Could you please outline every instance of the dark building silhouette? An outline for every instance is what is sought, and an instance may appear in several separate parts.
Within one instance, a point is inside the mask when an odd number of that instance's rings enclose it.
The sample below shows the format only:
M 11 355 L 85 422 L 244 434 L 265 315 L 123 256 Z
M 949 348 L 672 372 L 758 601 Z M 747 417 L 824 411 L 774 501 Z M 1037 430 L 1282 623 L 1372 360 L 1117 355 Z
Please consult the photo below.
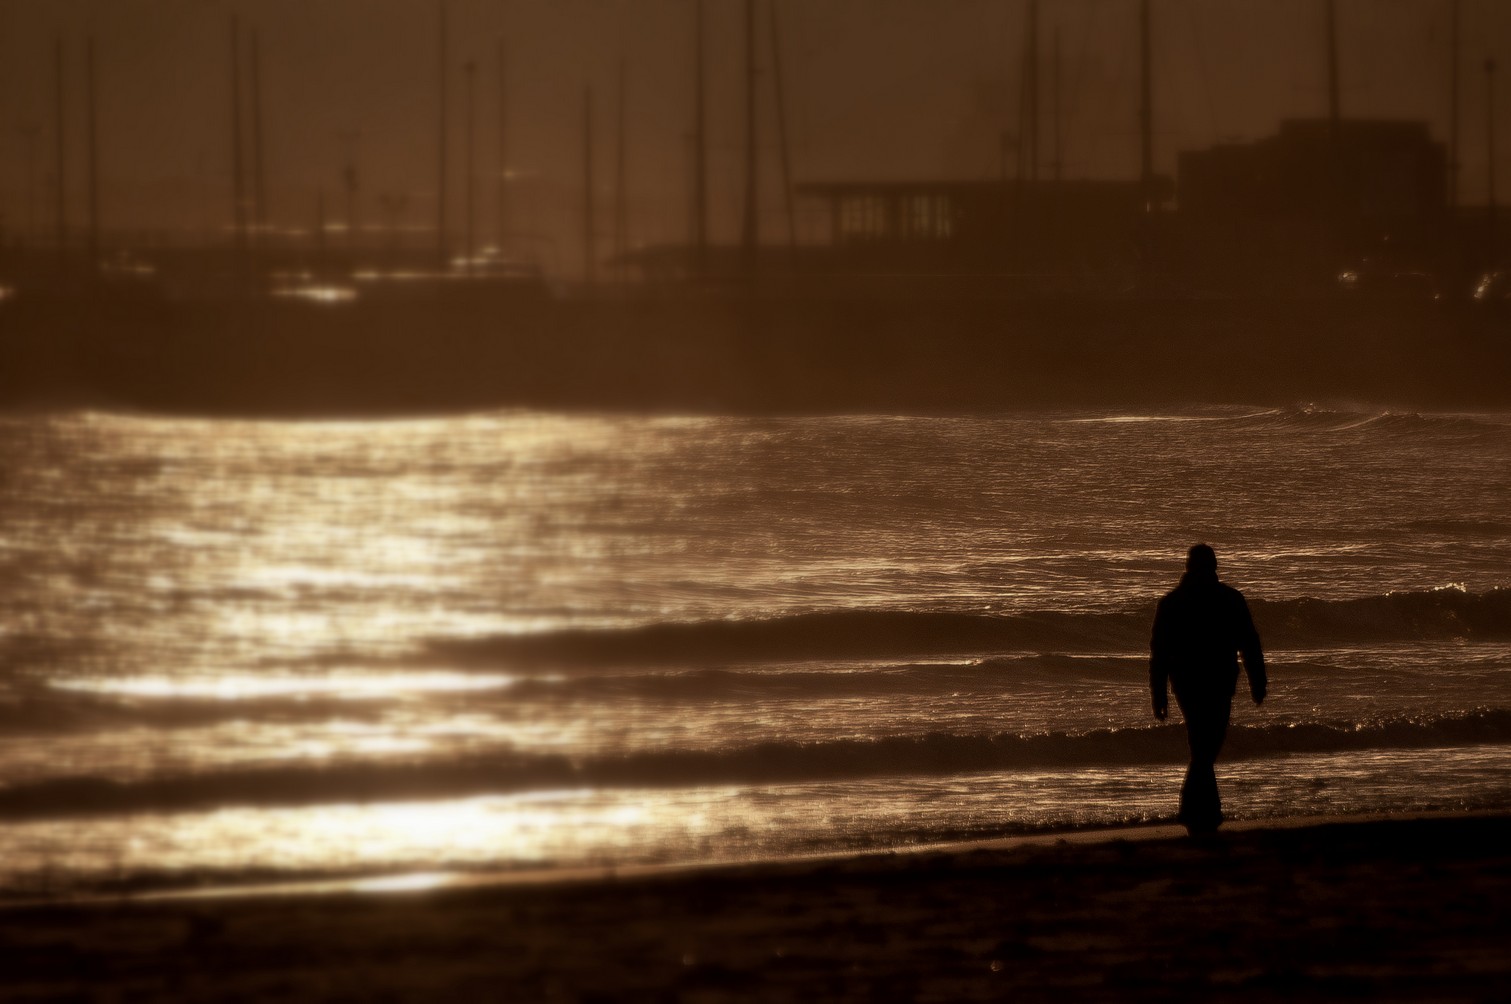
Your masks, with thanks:
M 1138 286 L 1168 290 L 1216 290 L 1254 294 L 1336 290 L 1341 275 L 1399 284 L 1402 292 L 1420 293 L 1446 270 L 1461 234 L 1447 203 L 1447 152 L 1420 121 L 1306 119 L 1285 121 L 1276 134 L 1252 142 L 1223 144 L 1179 154 L 1177 179 L 1153 178 L 1151 200 L 1138 180 L 828 180 L 797 185 L 797 196 L 819 206 L 823 238 L 792 253 L 802 271 L 903 276 L 990 274 L 999 292 L 1119 292 Z
M 806 218 L 823 220 L 819 232 L 798 245 L 763 244 L 756 265 L 767 276 L 884 276 L 892 283 L 904 278 L 965 281 L 972 279 L 993 293 L 1065 291 L 1095 292 L 1126 284 L 1140 253 L 1134 241 L 1147 214 L 1142 185 L 1135 181 L 868 180 L 844 179 L 799 183 L 794 194 L 812 209 Z M 692 248 L 675 245 L 640 249 L 626 258 L 646 278 L 666 280 L 689 276 L 695 260 Z M 705 248 L 701 256 L 704 277 L 729 277 L 750 263 L 726 248 Z M 1168 177 L 1157 180 L 1159 197 L 1167 202 L 1175 191 Z
M 1247 143 L 1228 143 L 1178 155 L 1179 221 L 1172 238 L 1175 267 L 1206 285 L 1254 287 L 1264 289 L 1333 285 L 1342 271 L 1372 269 L 1371 278 L 1437 273 L 1452 235 L 1452 220 L 1447 203 L 1447 154 L 1444 145 L 1432 139 L 1425 122 L 1309 119 L 1285 121 L 1275 135 Z
M 1179 200 L 1182 213 L 1195 217 L 1223 217 L 1229 220 L 1262 217 L 1338 219 L 1388 226 L 1441 225 L 1447 213 L 1446 194 L 1447 157 L 1444 145 L 1431 139 L 1425 122 L 1342 120 L 1335 130 L 1328 119 L 1286 120 L 1275 135 L 1245 144 L 1225 144 L 1178 154 Z
M 967 276 L 980 270 L 991 273 L 1000 292 L 1103 291 L 1128 284 L 1142 254 L 1137 239 L 1147 208 L 1141 183 L 1134 181 L 1073 180 L 1053 181 L 918 181 L 883 182 L 831 181 L 800 185 L 798 195 L 821 204 L 827 224 L 824 242 L 810 260 L 822 269 L 838 272 Z M 1158 190 L 1166 201 L 1174 189 L 1166 178 Z

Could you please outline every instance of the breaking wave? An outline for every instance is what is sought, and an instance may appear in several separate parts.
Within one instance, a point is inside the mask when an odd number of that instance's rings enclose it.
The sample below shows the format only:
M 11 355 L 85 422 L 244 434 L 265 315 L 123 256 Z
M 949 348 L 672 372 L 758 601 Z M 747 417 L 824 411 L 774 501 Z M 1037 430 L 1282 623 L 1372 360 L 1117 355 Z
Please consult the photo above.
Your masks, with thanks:
M 998 654 L 1016 652 L 1134 652 L 1146 649 L 1153 605 L 1135 612 L 1102 613 L 1038 612 L 1009 615 L 853 610 L 803 614 L 766 620 L 655 624 L 630 628 L 590 629 L 468 639 L 437 639 L 427 645 L 426 659 L 451 665 L 631 666 L 665 664 L 725 665 L 767 662 Z M 1251 604 L 1267 647 L 1305 648 L 1329 645 L 1454 639 L 1511 640 L 1511 588 L 1476 593 L 1452 587 L 1342 600 L 1304 598 Z
M 199 811 L 230 806 L 282 806 L 446 798 L 573 788 L 635 788 L 815 782 L 882 776 L 939 776 L 975 772 L 1180 763 L 1186 756 L 1181 727 L 1168 725 L 1080 733 L 961 735 L 945 734 L 805 743 L 776 741 L 723 750 L 672 749 L 617 755 L 498 754 L 433 761 L 249 768 L 126 781 L 97 777 L 75 777 L 24 783 L 0 790 L 0 819 L 46 818 L 140 812 Z M 1499 709 L 1433 718 L 1361 723 L 1239 725 L 1230 730 L 1224 761 L 1298 753 L 1322 753 L 1400 748 L 1438 748 L 1511 742 L 1511 710 Z

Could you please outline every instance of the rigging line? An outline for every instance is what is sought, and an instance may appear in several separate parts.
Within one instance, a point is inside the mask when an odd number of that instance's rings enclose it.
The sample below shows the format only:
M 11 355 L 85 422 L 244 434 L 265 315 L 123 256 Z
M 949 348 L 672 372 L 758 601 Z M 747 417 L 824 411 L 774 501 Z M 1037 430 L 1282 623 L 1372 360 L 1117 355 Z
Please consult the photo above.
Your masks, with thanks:
M 1072 102 L 1080 128 L 1072 132 L 1081 138 L 1076 145 L 1084 154 L 1083 162 L 1098 172 L 1125 176 L 1129 170 L 1121 166 L 1131 149 L 1136 156 L 1137 123 L 1138 75 L 1129 68 L 1136 65 L 1136 40 L 1132 37 L 1134 11 L 1130 5 L 1119 2 L 1101 16 L 1086 10 L 1086 20 L 1096 22 L 1094 27 L 1084 31 L 1076 83 L 1077 94 Z M 1085 98 L 1090 85 L 1098 85 L 1090 101 Z M 1096 58 L 1088 58 L 1088 52 L 1096 52 Z
M 1105 163 L 1116 159 L 1124 141 L 1134 133 L 1132 121 L 1116 99 L 1126 93 L 1136 93 L 1136 75 L 1128 71 L 1132 56 L 1132 46 L 1121 19 L 1126 16 L 1127 5 L 1118 0 L 1109 11 L 1106 4 L 1083 4 L 1077 31 L 1079 38 L 1062 113 L 1065 144 L 1082 152 L 1081 163 Z M 1109 153 L 1113 140 L 1118 141 L 1117 152 Z M 1065 157 L 1067 170 L 1073 161 Z
M 1208 136 L 1218 137 L 1218 120 L 1214 98 L 1214 88 L 1203 38 L 1202 26 L 1198 22 L 1197 8 L 1188 5 L 1185 9 L 1185 18 L 1192 42 L 1190 49 L 1194 54 L 1206 107 L 1208 122 Z
M 902 14 L 895 14 L 887 20 L 888 27 L 882 30 L 883 34 L 910 40 L 928 39 L 952 32 L 961 19 L 958 10 L 943 9 L 933 4 L 909 5 Z M 852 23 L 840 19 L 832 22 L 835 26 L 827 32 L 819 32 L 798 50 L 806 54 L 820 52 L 828 56 L 834 56 L 836 47 L 832 41 L 836 39 L 864 38 L 854 30 Z M 858 46 L 874 50 L 874 45 L 860 42 Z M 941 17 L 949 18 L 949 26 L 941 24 Z
M 1068 124 L 1080 120 L 1082 102 L 1091 60 L 1090 52 L 1093 33 L 1090 22 L 1094 16 L 1092 5 L 1080 6 L 1080 22 L 1077 29 L 1079 50 L 1073 61 L 1073 69 L 1068 93 L 1062 103 L 1062 127 L 1066 136 L 1074 136 L 1075 132 Z M 1065 157 L 1065 167 L 1069 166 L 1072 159 Z M 1066 142 L 1067 149 L 1071 146 L 1071 142 Z
M 823 130 L 848 121 L 854 121 L 860 112 L 868 112 L 872 118 L 886 114 L 888 103 L 884 99 L 913 86 L 920 80 L 938 80 L 945 69 L 956 70 L 960 69 L 960 55 L 945 44 L 933 48 L 923 57 L 928 60 L 909 73 L 890 76 L 852 101 L 846 103 L 815 122 L 815 128 Z M 920 29 L 914 37 L 933 38 L 941 35 L 936 16 L 926 30 Z M 924 15 L 920 14 L 914 20 L 922 26 Z M 1017 38 L 1021 43 L 1021 33 L 1015 33 Z

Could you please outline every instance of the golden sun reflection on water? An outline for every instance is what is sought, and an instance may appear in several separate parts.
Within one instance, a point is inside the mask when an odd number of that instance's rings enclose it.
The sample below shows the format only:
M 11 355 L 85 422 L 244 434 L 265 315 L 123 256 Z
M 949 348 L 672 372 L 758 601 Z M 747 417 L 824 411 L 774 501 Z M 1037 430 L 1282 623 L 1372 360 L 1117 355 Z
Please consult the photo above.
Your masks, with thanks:
M 553 594 L 531 610 L 533 591 L 544 583 L 559 592 L 573 584 L 560 578 L 563 565 L 597 559 L 599 546 L 559 527 L 566 509 L 556 504 L 597 483 L 575 457 L 624 449 L 627 439 L 657 439 L 617 421 L 506 413 L 393 423 L 288 423 L 172 421 L 85 414 L 67 429 L 71 455 L 104 459 L 115 516 L 99 530 L 111 543 L 111 576 L 135 575 L 143 585 L 130 607 L 142 616 L 123 618 L 115 634 L 158 664 L 204 674 L 257 661 L 354 651 L 396 654 L 423 638 L 516 633 L 558 625 L 562 599 Z M 65 557 L 73 572 L 53 579 L 59 595 L 100 582 L 90 552 Z M 145 661 L 113 669 L 151 673 Z
M 445 873 L 428 872 L 377 878 L 354 883 L 351 887 L 354 891 L 373 893 L 406 892 L 418 892 L 437 889 L 450 884 L 454 877 Z
M 374 881 L 421 888 L 468 871 L 509 872 L 738 859 L 794 853 L 818 843 L 858 847 L 962 835 L 962 828 L 998 835 L 1016 825 L 1032 825 L 1047 805 L 1068 825 L 1110 825 L 1161 818 L 1181 780 L 1181 764 L 1141 765 L 985 773 L 944 779 L 923 777 L 767 786 L 724 785 L 687 789 L 573 789 L 437 800 L 291 807 L 229 808 L 197 813 L 156 813 L 92 820 L 17 821 L 3 828 L 0 888 L 58 893 L 48 876 L 73 876 L 85 883 L 115 876 L 168 875 L 211 884 L 250 879 L 374 876 Z M 1469 770 L 1479 780 L 1469 804 L 1504 804 L 1507 781 L 1507 746 L 1289 755 L 1281 766 L 1296 777 L 1336 777 L 1347 782 L 1296 789 L 1246 769 L 1223 774 L 1247 808 L 1246 817 L 1343 814 L 1386 805 L 1403 812 L 1445 805 L 1400 782 L 1402 777 L 1451 778 Z M 911 821 L 903 830 L 891 829 L 901 817 Z
M 453 693 L 505 689 L 517 683 L 519 678 L 508 674 L 436 672 L 344 673 L 316 676 L 235 674 L 218 676 L 139 676 L 127 678 L 86 677 L 52 681 L 55 688 L 115 696 L 162 699 L 250 700 L 277 697 L 320 697 L 355 700 L 387 700 L 417 693 Z
M 218 876 L 222 881 L 272 870 L 291 874 L 391 871 L 408 867 L 432 873 L 438 864 L 446 868 L 527 867 L 597 860 L 626 837 L 643 846 L 654 845 L 668 828 L 684 841 L 698 822 L 670 809 L 670 801 L 651 792 L 626 793 L 604 800 L 601 792 L 586 789 L 431 801 L 325 805 L 296 808 L 229 808 L 194 814 L 149 814 L 84 824 L 74 821 L 23 822 L 12 827 L 7 842 L 11 850 L 2 871 L 15 873 L 63 871 L 83 875 L 177 872 L 187 876 Z

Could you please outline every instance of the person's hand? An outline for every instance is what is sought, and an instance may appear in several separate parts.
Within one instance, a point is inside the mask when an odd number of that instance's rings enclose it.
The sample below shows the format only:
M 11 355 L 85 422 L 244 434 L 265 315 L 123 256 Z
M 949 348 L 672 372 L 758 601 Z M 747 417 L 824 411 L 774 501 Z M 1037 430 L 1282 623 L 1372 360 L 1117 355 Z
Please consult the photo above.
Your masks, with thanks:
M 1253 702 L 1256 706 L 1262 705 L 1267 693 L 1266 688 L 1260 687 L 1251 690 L 1251 694 Z
M 1156 697 L 1153 701 L 1153 714 L 1156 719 L 1160 721 L 1166 720 L 1168 712 L 1168 700 Z

